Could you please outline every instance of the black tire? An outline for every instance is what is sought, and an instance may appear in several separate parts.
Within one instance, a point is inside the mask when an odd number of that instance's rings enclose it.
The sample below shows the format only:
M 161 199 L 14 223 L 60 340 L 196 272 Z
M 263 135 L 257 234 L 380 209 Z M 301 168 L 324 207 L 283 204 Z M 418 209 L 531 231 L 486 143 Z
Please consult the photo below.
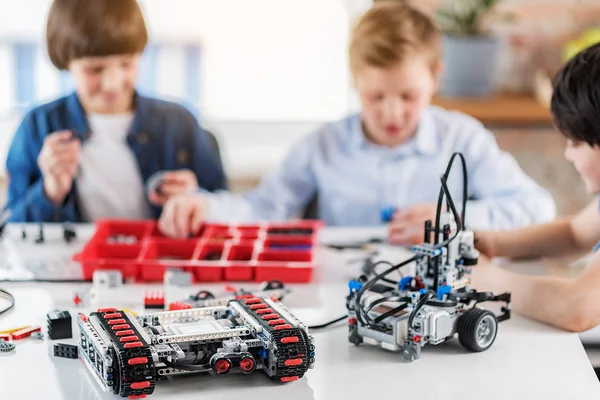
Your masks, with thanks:
M 494 342 L 498 331 L 498 323 L 495 314 L 490 311 L 477 308 L 471 308 L 460 317 L 458 323 L 458 334 L 461 345 L 467 349 L 476 352 L 481 352 L 490 348 Z
M 211 292 L 207 291 L 200 291 L 195 295 L 195 299 L 198 300 L 205 300 L 214 299 L 215 297 Z
M 270 290 L 283 289 L 284 287 L 284 283 L 278 280 L 272 280 L 263 284 L 262 290 Z

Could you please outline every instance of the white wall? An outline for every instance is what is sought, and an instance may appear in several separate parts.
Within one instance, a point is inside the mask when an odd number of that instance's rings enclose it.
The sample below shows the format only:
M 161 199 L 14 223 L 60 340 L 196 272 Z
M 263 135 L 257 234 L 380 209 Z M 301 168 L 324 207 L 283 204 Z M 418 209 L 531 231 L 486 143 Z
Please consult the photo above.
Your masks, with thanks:
M 231 171 L 244 171 L 251 165 L 257 171 L 272 168 L 295 140 L 323 122 L 339 118 L 348 113 L 353 106 L 346 52 L 348 36 L 352 16 L 370 4 L 369 0 L 140 0 L 147 20 L 152 40 L 201 42 L 203 46 L 201 82 L 201 107 L 208 124 L 222 128 L 220 133 L 227 149 L 237 155 L 225 154 Z M 22 38 L 43 40 L 44 25 L 50 0 L 20 0 L 16 2 L 0 0 L 0 39 Z M 16 121 L 0 121 L 0 158 L 4 153 Z M 252 143 L 256 150 L 235 146 L 239 142 Z M 257 155 L 249 158 L 248 153 Z

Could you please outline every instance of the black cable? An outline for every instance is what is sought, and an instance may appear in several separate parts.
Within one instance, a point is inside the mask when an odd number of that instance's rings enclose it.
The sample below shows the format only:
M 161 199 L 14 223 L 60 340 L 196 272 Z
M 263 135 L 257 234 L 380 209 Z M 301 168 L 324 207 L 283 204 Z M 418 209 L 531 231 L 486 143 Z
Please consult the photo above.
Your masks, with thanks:
M 449 301 L 443 302 L 433 301 L 429 301 L 425 304 L 430 305 L 436 307 L 440 307 L 445 308 L 454 307 L 458 305 L 458 303 L 457 302 Z
M 192 365 L 184 363 L 174 363 L 167 360 L 161 360 L 167 367 L 174 368 L 187 371 L 209 371 L 213 368 L 211 368 L 205 364 L 203 365 Z
M 404 303 L 399 306 L 392 309 L 382 314 L 375 318 L 374 323 L 378 323 L 385 319 L 386 318 L 395 314 L 400 311 L 404 310 L 408 307 L 408 303 Z
M 343 316 L 325 323 L 317 325 L 309 326 L 308 329 L 315 330 L 322 329 L 332 325 L 341 321 L 347 318 L 348 316 L 348 314 L 347 314 Z
M 410 300 L 409 298 L 396 296 L 388 296 L 376 300 L 370 303 L 369 306 L 365 312 L 367 314 L 376 306 L 386 302 L 405 302 Z
M 456 237 L 461 230 L 465 229 L 466 210 L 466 206 L 468 194 L 468 179 L 465 159 L 461 153 L 454 153 L 449 162 L 446 171 L 440 178 L 442 186 L 440 190 L 436 212 L 435 235 L 435 239 L 434 241 L 435 247 L 440 248 L 446 245 L 456 238 Z M 463 199 L 462 216 L 458 217 L 458 213 L 455 208 L 453 200 L 446 183 L 455 159 L 458 155 L 462 163 L 463 177 Z M 439 239 L 441 211 L 444 195 L 447 198 L 448 208 L 450 208 L 457 223 L 457 229 L 455 235 L 442 243 L 439 243 Z M 437 255 L 435 259 L 434 278 L 434 286 L 437 291 L 439 284 L 439 265 Z
M 14 296 L 10 293 L 5 290 L 1 289 L 0 290 L 0 298 L 3 298 L 9 301 L 10 303 L 8 306 L 3 309 L 0 310 L 0 315 L 5 313 L 7 312 L 14 307 L 15 303 Z
M 373 268 L 373 272 L 376 276 L 377 273 L 376 268 L 376 266 L 381 264 L 385 264 L 391 267 L 395 266 L 390 262 L 383 260 L 377 262 L 371 267 Z M 399 281 L 395 281 L 387 278 L 381 278 L 382 281 L 395 285 L 396 285 L 400 282 Z M 405 277 L 404 276 L 399 270 L 398 273 L 399 273 L 401 278 Z
M 359 291 L 356 297 L 356 314 L 357 318 L 361 324 L 366 325 L 371 325 L 370 317 L 367 314 L 363 315 L 364 311 L 361 305 L 360 300 L 363 294 L 368 290 L 374 286 L 379 280 L 387 275 L 392 272 L 410 263 L 417 260 L 420 256 L 416 255 L 394 266 L 389 268 L 383 272 L 377 275 L 372 279 L 363 285 Z M 369 323 L 365 323 L 365 319 L 369 321 Z
M 412 324 L 416 315 L 421 308 L 429 301 L 429 299 L 435 295 L 435 293 L 430 290 L 422 297 L 411 312 L 408 322 L 408 326 L 412 329 Z

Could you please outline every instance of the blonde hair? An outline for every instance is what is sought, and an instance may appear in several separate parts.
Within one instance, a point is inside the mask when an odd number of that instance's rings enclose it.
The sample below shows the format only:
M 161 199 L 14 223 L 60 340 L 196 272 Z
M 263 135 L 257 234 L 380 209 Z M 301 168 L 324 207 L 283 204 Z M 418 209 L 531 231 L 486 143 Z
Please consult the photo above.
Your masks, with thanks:
M 417 54 L 427 55 L 430 59 L 432 68 L 438 68 L 441 56 L 441 34 L 431 17 L 401 1 L 382 1 L 377 3 L 372 7 L 359 19 L 352 32 L 350 42 L 349 50 L 350 68 L 353 73 L 366 66 L 389 68 L 403 61 L 408 57 Z

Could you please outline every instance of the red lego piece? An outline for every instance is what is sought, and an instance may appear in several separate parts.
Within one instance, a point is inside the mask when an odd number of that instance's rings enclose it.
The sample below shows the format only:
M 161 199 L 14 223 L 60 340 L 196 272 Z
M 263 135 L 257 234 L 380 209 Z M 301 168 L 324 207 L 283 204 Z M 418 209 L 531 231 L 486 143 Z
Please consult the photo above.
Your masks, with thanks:
M 169 306 L 169 310 L 178 310 L 189 309 L 193 308 L 192 305 L 188 304 L 184 302 L 179 301 L 177 302 L 171 303 Z
M 165 305 L 165 293 L 161 290 L 154 290 L 150 291 L 146 291 L 144 299 L 144 304 L 145 308 L 157 308 L 164 309 Z
M 0 339 L 2 339 L 6 341 L 9 341 L 11 338 L 11 334 L 0 334 Z
M 73 304 L 74 302 L 75 306 L 78 306 L 82 303 L 82 300 L 76 293 L 73 298 Z
M 28 328 L 18 331 L 12 333 L 12 340 L 18 340 L 23 339 L 29 337 L 32 333 L 37 332 L 41 332 L 41 327 L 39 326 L 36 326 Z
M 225 287 L 225 291 L 232 293 L 234 293 L 238 292 L 238 288 L 237 290 L 235 287 L 228 285 Z

